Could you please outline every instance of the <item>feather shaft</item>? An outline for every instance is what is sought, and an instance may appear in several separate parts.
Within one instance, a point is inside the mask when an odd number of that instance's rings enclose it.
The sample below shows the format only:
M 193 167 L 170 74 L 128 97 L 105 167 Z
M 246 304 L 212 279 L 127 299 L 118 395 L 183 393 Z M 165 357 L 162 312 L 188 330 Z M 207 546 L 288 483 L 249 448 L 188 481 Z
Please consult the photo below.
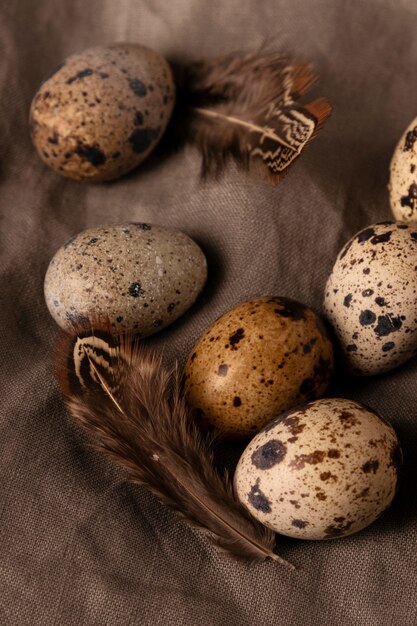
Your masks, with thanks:
M 87 351 L 86 351 L 84 347 L 83 351 L 89 362 L 92 370 L 96 375 L 104 391 L 122 415 L 125 415 L 123 410 L 113 393 L 111 391 L 104 378 L 100 373 L 94 363 Z
M 271 130 L 265 127 L 228 115 L 223 114 L 209 109 L 205 109 L 197 107 L 193 107 L 194 111 L 202 115 L 241 126 L 249 130 L 249 131 L 259 133 L 265 138 L 269 138 L 279 143 L 292 151 L 297 151 L 294 147 L 284 141 L 284 140 Z
M 173 374 L 164 368 L 157 357 L 146 352 L 128 337 L 115 338 L 106 333 L 95 331 L 87 335 L 79 334 L 66 343 L 64 363 L 58 364 L 57 378 L 66 395 L 67 405 L 72 415 L 93 438 L 95 448 L 125 469 L 129 481 L 146 487 L 193 526 L 205 532 L 219 549 L 238 559 L 253 561 L 272 559 L 293 569 L 291 565 L 273 551 L 275 534 L 255 520 L 235 498 L 231 482 L 227 475 L 220 476 L 213 467 L 213 454 L 208 444 L 189 417 L 185 400 L 180 389 L 178 369 Z

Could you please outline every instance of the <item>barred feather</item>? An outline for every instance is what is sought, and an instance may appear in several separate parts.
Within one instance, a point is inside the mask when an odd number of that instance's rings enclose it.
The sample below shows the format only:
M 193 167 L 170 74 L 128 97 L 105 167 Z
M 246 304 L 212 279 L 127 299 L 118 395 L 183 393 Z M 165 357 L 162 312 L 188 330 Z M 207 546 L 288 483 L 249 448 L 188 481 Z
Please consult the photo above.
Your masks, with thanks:
M 311 65 L 295 65 L 290 63 L 287 57 L 276 53 L 244 55 L 237 54 L 175 68 L 179 101 L 174 119 L 173 132 L 180 128 L 180 134 L 177 139 L 196 145 L 203 156 L 202 170 L 203 176 L 220 174 L 229 159 L 234 159 L 239 166 L 248 170 L 257 169 L 274 184 L 278 183 L 289 167 L 317 133 L 329 116 L 332 109 L 326 99 L 320 98 L 306 105 L 297 104 L 297 100 L 308 92 L 319 78 Z
M 107 333 L 82 333 L 67 341 L 64 350 L 60 347 L 59 352 L 67 361 L 58 365 L 57 377 L 65 394 L 68 407 L 74 418 L 92 435 L 96 448 L 126 470 L 130 482 L 144 485 L 168 506 L 186 519 L 188 523 L 206 532 L 220 549 L 239 559 L 254 561 L 270 558 L 289 565 L 272 551 L 274 546 L 274 533 L 252 518 L 234 496 L 231 483 L 227 475 L 221 477 L 213 468 L 213 456 L 207 441 L 188 417 L 185 401 L 180 391 L 178 371 L 169 372 L 162 365 L 158 357 L 144 351 L 137 342 L 128 337 L 115 338 Z

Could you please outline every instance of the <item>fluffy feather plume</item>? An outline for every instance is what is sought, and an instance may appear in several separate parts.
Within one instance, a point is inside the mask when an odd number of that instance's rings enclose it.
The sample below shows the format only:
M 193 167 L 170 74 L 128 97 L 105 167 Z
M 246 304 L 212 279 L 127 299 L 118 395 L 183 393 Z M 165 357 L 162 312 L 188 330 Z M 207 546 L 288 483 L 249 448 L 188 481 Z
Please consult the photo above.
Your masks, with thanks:
M 180 391 L 178 371 L 169 372 L 161 364 L 159 358 L 146 352 L 128 336 L 116 338 L 100 331 L 90 331 L 62 341 L 58 353 L 57 378 L 66 396 L 67 405 L 72 415 L 93 437 L 95 448 L 125 469 L 130 482 L 143 485 L 156 495 L 159 499 L 186 519 L 188 523 L 208 533 L 217 547 L 239 559 L 254 561 L 270 558 L 289 565 L 272 551 L 274 544 L 274 533 L 252 518 L 234 496 L 231 483 L 226 473 L 223 478 L 214 470 L 212 452 L 195 425 L 188 417 L 185 401 Z
M 331 113 L 332 107 L 323 97 L 305 105 L 297 104 L 297 100 L 308 92 L 319 78 L 311 66 L 291 64 L 287 58 L 277 53 L 243 55 L 237 54 L 174 68 L 178 87 L 178 105 L 172 130 L 175 134 L 179 130 L 176 142 L 183 141 L 196 145 L 202 153 L 203 160 L 202 169 L 203 176 L 220 174 L 230 157 L 243 169 L 257 169 L 273 183 L 277 184 L 290 166 L 317 133 Z

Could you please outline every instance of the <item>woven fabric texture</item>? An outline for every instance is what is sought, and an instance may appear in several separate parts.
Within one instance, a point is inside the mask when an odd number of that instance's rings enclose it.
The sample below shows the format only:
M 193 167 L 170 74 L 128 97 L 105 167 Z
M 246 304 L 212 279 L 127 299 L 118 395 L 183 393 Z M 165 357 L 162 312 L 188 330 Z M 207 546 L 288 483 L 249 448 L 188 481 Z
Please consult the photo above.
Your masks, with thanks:
M 341 245 L 361 227 L 390 218 L 387 187 L 389 160 L 400 136 L 417 112 L 417 85 L 415 77 L 417 6 L 412 0 L 266 0 L 259 2 L 228 0 L 118 0 L 22 0 L 14 2 L 0 1 L 0 124 L 1 296 L 0 319 L 1 356 L 0 461 L 0 626 L 279 626 L 412 626 L 416 625 L 417 481 L 416 359 L 389 374 L 367 379 L 338 378 L 330 392 L 372 405 L 394 425 L 404 446 L 406 478 L 394 505 L 379 521 L 356 536 L 322 543 L 279 539 L 280 553 L 299 568 L 293 573 L 274 563 L 239 565 L 216 552 L 204 537 L 186 526 L 143 489 L 127 485 L 122 472 L 91 450 L 88 438 L 71 422 L 52 374 L 51 355 L 57 331 L 43 300 L 43 278 L 51 256 L 69 237 L 88 227 L 129 220 L 162 224 L 185 231 L 202 246 L 209 261 L 209 280 L 201 298 L 183 318 L 148 342 L 164 350 L 168 360 L 183 360 L 205 327 L 234 304 L 257 295 L 272 294 L 295 298 L 320 311 L 325 282 Z M 277 189 L 228 167 L 220 180 L 200 182 L 200 160 L 191 147 L 169 157 L 153 156 L 133 174 L 111 184 L 85 185 L 60 178 L 39 160 L 30 142 L 27 120 L 30 102 L 42 79 L 65 57 L 88 47 L 118 41 L 141 42 L 171 59 L 190 60 L 238 50 L 255 50 L 265 42 L 315 64 L 322 78 L 313 95 L 327 95 L 335 110 L 325 128 Z M 229 454 L 236 457 L 240 448 L 231 446 Z

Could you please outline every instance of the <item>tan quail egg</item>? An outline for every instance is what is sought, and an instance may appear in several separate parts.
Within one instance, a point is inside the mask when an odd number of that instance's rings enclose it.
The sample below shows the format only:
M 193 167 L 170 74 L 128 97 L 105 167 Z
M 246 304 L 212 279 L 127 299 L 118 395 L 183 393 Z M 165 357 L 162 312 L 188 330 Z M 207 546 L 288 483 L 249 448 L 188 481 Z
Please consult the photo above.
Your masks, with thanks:
M 397 490 L 398 477 L 402 462 L 401 448 L 394 429 L 373 411 L 350 400 L 334 398 L 311 402 L 282 414 L 268 424 L 249 444 L 239 460 L 234 477 L 234 487 L 237 497 L 253 516 L 266 526 L 281 534 L 302 539 L 330 539 L 355 533 L 375 521 L 391 503 Z
M 175 99 L 175 86 L 169 65 L 160 54 L 144 46 L 133 44 L 116 44 L 108 47 L 96 47 L 71 56 L 43 83 L 32 101 L 30 116 L 30 126 L 33 143 L 41 159 L 53 169 L 64 176 L 78 180 L 93 182 L 112 180 L 130 171 L 142 162 L 154 148 L 162 136 L 172 113 Z
M 389 188 L 391 209 L 395 219 L 407 222 L 417 222 L 417 143 L 417 118 L 415 118 L 407 128 L 398 143 L 393 154 L 390 166 L 390 177 Z
M 387 371 L 403 363 L 417 353 L 417 226 L 400 222 L 384 222 L 367 227 L 355 235 L 344 247 L 339 254 L 326 285 L 324 303 L 325 312 L 338 337 L 345 363 L 355 375 L 372 375 Z
M 333 363 L 333 349 L 321 320 L 312 310 L 296 301 L 281 297 L 261 297 L 239 304 L 225 313 L 206 330 L 191 351 L 185 367 L 185 390 L 189 404 L 195 417 L 212 426 L 228 437 L 250 436 L 280 412 L 292 406 L 323 395 L 331 378 Z
M 106 320 L 115 333 L 134 333 L 143 338 L 155 333 L 174 321 L 192 305 L 205 283 L 207 272 L 206 258 L 197 244 L 184 233 L 158 225 L 138 222 L 127 222 L 120 224 L 112 224 L 82 231 L 65 243 L 57 252 L 51 260 L 45 276 L 44 289 L 46 303 L 53 318 L 63 329 L 70 330 L 79 324 L 84 325 L 94 318 Z

